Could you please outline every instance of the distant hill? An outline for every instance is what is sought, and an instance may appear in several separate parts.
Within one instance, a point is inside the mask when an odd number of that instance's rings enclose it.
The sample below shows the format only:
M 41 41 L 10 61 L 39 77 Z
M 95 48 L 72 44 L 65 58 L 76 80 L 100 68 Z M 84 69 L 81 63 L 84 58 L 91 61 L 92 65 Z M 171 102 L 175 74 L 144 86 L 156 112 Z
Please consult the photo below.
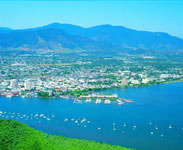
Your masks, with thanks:
M 96 49 L 94 50 L 101 49 L 109 50 L 112 46 L 112 44 L 104 42 L 100 42 L 92 40 L 89 39 L 85 37 L 75 36 L 69 34 L 59 29 L 47 28 L 48 29 L 30 30 L 16 30 L 9 33 L 1 34 L 0 37 L 0 46 L 4 48 L 16 48 L 37 49 L 57 50 L 64 49 L 64 48 L 69 49 L 84 49 L 89 50 Z
M 17 121 L 11 120 L 0 119 L 0 150 L 131 150 L 133 149 L 128 149 L 121 146 L 114 146 L 107 144 L 103 143 L 103 144 L 95 142 L 96 141 L 81 140 L 74 138 L 68 138 L 60 136 L 49 135 L 40 131 L 34 129 L 24 124 Z
M 0 47 L 3 48 L 11 49 L 15 48 L 37 50 L 37 49 L 48 50 L 56 50 L 69 49 L 95 51 L 105 51 L 112 52 L 114 51 L 133 50 L 183 50 L 183 39 L 170 35 L 166 33 L 159 32 L 155 32 L 139 31 L 127 28 L 120 26 L 104 25 L 96 26 L 88 28 L 85 28 L 78 26 L 67 24 L 52 23 L 46 26 L 36 28 L 20 30 L 12 30 L 8 28 L 0 28 Z

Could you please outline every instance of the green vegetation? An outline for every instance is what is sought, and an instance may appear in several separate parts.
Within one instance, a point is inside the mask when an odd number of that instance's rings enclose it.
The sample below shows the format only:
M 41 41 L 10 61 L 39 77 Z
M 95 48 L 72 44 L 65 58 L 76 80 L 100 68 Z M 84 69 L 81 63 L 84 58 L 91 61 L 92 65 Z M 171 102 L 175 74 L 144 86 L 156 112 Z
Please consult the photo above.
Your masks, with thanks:
M 39 91 L 38 94 L 38 96 L 43 97 L 49 97 L 49 95 L 50 97 L 49 92 Z
M 87 88 L 83 90 L 78 89 L 74 91 L 69 91 L 68 94 L 74 96 L 76 98 L 82 95 L 82 96 L 87 94 L 85 93 L 88 92 L 90 89 Z
M 73 91 L 69 90 L 65 92 L 60 91 L 56 91 L 55 89 L 52 90 L 53 94 L 53 96 L 65 95 L 69 95 L 74 97 L 77 98 L 81 96 L 82 95 L 83 96 L 84 95 L 88 95 L 86 94 L 89 90 L 90 91 L 92 90 L 87 88 L 82 90 L 78 89 Z
M 12 120 L 0 119 L 0 150 L 131 150 L 120 146 L 112 146 L 108 144 L 103 143 L 103 144 L 93 141 L 81 140 L 73 138 L 68 138 L 60 136 L 49 135 L 40 131 L 34 129 L 22 123 Z

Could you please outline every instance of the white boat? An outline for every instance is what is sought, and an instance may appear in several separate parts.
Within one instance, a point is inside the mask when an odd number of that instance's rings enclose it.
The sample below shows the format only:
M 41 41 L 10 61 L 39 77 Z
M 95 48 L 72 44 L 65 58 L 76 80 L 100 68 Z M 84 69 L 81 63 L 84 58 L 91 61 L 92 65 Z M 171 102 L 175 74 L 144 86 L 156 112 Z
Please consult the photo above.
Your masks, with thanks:
M 81 119 L 81 123 L 85 122 L 86 120 L 87 119 L 83 119 L 82 121 Z
M 152 125 L 152 122 L 150 120 L 149 125 Z
M 164 135 L 162 134 L 159 136 L 164 137 Z
M 65 120 L 64 118 L 64 122 L 67 122 L 68 121 L 67 117 Z

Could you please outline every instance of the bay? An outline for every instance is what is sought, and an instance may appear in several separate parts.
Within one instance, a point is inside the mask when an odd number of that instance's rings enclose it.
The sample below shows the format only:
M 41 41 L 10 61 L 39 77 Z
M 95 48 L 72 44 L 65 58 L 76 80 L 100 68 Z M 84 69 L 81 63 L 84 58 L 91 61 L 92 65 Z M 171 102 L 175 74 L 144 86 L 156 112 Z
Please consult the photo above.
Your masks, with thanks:
M 94 102 L 88 103 L 82 102 L 82 104 L 75 104 L 72 99 L 61 99 L 53 98 L 49 99 L 39 98 L 33 98 L 11 97 L 13 98 L 0 97 L 0 118 L 6 118 L 20 121 L 36 129 L 49 133 L 68 137 L 72 137 L 84 139 L 93 140 L 100 142 L 105 142 L 110 144 L 119 145 L 140 150 L 179 150 L 183 149 L 183 83 L 171 83 L 152 86 L 134 88 L 103 90 L 98 92 L 103 93 L 109 93 L 116 94 L 120 97 L 136 101 L 133 103 L 126 103 L 119 107 L 115 101 L 108 105 L 103 103 L 99 104 L 95 104 Z

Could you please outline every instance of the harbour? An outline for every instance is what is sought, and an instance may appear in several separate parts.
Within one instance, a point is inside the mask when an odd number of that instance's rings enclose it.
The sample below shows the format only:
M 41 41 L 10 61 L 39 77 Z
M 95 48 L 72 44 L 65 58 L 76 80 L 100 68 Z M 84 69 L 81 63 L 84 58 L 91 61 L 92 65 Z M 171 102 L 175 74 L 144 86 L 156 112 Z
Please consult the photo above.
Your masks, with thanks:
M 14 97 L 8 98 L 4 97 L 0 97 L 0 118 L 17 120 L 26 124 L 36 129 L 52 134 L 60 135 L 68 137 L 74 137 L 82 139 L 94 140 L 100 142 L 106 142 L 110 144 L 121 145 L 139 150 L 152 150 L 156 149 L 163 150 L 179 150 L 183 148 L 182 139 L 183 141 L 183 120 L 182 118 L 183 112 L 182 108 L 183 104 L 182 97 L 183 83 L 173 83 L 169 84 L 159 85 L 147 87 L 121 89 L 117 89 L 100 91 L 99 93 L 106 93 L 116 94 L 120 97 L 126 97 L 123 99 L 133 101 L 135 102 L 127 102 L 120 100 L 116 102 L 111 101 L 109 105 L 105 104 L 105 101 L 93 101 L 87 102 L 87 99 L 81 103 L 72 103 L 75 101 L 71 99 L 59 99 L 57 98 L 49 99 L 30 97 Z M 116 105 L 121 102 L 125 102 L 122 106 Z M 138 103 L 143 103 L 143 105 L 139 105 Z

